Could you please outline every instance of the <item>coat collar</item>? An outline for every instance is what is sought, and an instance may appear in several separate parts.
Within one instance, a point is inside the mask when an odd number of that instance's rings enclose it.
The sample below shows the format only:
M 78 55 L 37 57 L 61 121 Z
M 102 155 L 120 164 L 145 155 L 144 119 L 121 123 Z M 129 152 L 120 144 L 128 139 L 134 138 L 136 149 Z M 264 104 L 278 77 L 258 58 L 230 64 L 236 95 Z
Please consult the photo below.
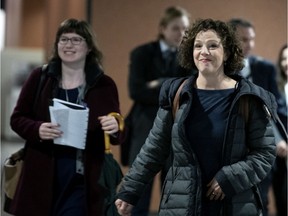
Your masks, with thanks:
M 101 77 L 105 74 L 104 73 L 100 66 L 94 63 L 90 64 L 85 66 L 86 84 L 87 88 L 92 87 L 97 81 Z M 61 60 L 57 59 L 58 60 L 52 60 L 48 65 L 47 75 L 58 80 L 58 82 L 61 76 Z
M 241 96 L 248 95 L 253 96 L 259 99 L 266 105 L 273 116 L 277 116 L 277 104 L 275 100 L 275 97 L 269 92 L 260 87 L 260 86 L 256 85 L 247 79 L 244 78 L 238 74 L 234 74 L 230 76 L 231 78 L 237 81 L 237 83 L 235 91 L 235 100 L 238 100 Z M 189 77 L 187 82 L 183 88 L 181 95 L 185 98 L 185 95 L 187 95 L 191 94 L 191 87 L 197 78 L 197 74 L 196 74 Z M 178 83 L 181 83 L 185 78 L 180 78 L 182 81 L 178 81 Z M 175 94 L 176 90 L 178 89 L 174 90 L 172 94 Z M 181 84 L 177 84 L 174 88 L 178 86 Z

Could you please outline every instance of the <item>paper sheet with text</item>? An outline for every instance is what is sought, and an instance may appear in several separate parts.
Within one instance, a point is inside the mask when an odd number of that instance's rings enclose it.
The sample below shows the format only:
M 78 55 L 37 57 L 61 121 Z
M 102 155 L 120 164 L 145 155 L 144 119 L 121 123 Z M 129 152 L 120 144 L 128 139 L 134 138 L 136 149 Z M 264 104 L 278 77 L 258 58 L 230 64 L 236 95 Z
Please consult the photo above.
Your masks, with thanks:
M 54 139 L 54 144 L 65 145 L 70 146 L 79 149 L 84 149 L 86 144 L 86 139 L 88 123 L 89 108 L 85 107 L 81 105 L 72 103 L 62 100 L 54 98 L 53 101 L 53 106 L 49 106 L 50 115 L 52 123 L 57 123 L 60 125 L 60 129 L 63 133 L 61 137 Z

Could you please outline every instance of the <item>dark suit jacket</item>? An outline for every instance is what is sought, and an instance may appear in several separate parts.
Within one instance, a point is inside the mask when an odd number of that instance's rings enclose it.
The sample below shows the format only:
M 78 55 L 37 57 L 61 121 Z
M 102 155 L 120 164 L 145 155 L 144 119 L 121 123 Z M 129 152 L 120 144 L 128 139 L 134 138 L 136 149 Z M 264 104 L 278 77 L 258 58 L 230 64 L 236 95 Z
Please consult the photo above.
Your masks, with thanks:
M 280 94 L 277 86 L 276 77 L 276 69 L 274 65 L 270 62 L 259 57 L 255 56 L 250 56 L 249 59 L 248 57 L 251 71 L 251 75 L 253 83 L 273 93 L 276 98 L 280 96 Z
M 129 79 L 129 93 L 134 102 L 134 106 L 132 116 L 132 120 L 133 130 L 131 140 L 130 158 L 129 160 L 131 164 L 142 146 L 151 128 L 158 109 L 158 99 L 162 83 L 167 79 L 173 77 L 178 77 L 189 76 L 192 72 L 184 69 L 178 65 L 176 55 L 171 66 L 168 70 L 165 70 L 165 63 L 161 51 L 159 41 L 154 41 L 137 47 L 132 51 L 130 56 Z M 148 82 L 157 79 L 161 84 L 154 88 L 149 88 L 147 85 Z
M 270 62 L 260 57 L 256 56 L 251 56 L 248 58 L 251 71 L 252 82 L 257 85 L 272 93 L 275 97 L 277 102 L 278 108 L 278 113 L 280 117 L 285 116 L 287 117 L 287 111 L 285 103 L 282 98 L 277 85 L 276 76 L 277 72 L 276 68 L 273 63 Z

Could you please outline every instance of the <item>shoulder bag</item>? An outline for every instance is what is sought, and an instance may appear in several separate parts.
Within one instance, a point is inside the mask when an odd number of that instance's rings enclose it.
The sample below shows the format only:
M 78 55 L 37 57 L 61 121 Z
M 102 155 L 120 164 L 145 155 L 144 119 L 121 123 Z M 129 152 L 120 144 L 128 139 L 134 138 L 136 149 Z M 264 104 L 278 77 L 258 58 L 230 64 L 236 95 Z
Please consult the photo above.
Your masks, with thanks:
M 5 197 L 4 198 L 4 211 L 8 212 L 9 213 L 10 204 L 12 201 L 14 197 L 18 183 L 21 174 L 23 162 L 24 154 L 24 148 L 26 147 L 24 147 L 14 153 L 8 158 L 5 160 L 3 170 L 4 179 L 3 180 L 3 189 Z M 45 77 L 45 73 L 47 66 L 47 64 L 46 64 L 42 66 L 40 81 L 37 88 L 36 96 L 34 99 L 33 107 L 33 111 L 35 110 L 36 102 L 39 97 L 42 85 Z

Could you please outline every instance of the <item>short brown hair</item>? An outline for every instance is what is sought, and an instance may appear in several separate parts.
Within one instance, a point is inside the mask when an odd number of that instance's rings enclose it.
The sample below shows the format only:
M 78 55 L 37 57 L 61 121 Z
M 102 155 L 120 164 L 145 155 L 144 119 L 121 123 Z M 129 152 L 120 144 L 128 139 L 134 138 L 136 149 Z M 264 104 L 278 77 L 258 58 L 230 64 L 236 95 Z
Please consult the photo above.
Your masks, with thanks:
M 96 63 L 101 64 L 102 58 L 102 54 L 97 45 L 95 33 L 94 33 L 92 28 L 88 22 L 84 21 L 75 19 L 71 18 L 73 19 L 67 19 L 63 21 L 60 25 L 56 34 L 51 60 L 55 60 L 60 59 L 57 49 L 59 40 L 62 34 L 65 33 L 75 33 L 85 38 L 85 40 L 90 51 L 86 58 L 86 63 Z
M 192 24 L 191 28 L 187 31 L 185 36 L 180 46 L 179 55 L 179 59 L 180 65 L 188 69 L 194 69 L 198 70 L 195 64 L 193 57 L 194 44 L 197 34 L 202 31 L 206 31 L 211 30 L 215 31 L 220 38 L 223 46 L 224 50 L 228 57 L 224 65 L 224 73 L 227 75 L 235 73 L 240 71 L 243 67 L 243 56 L 241 48 L 240 43 L 235 35 L 235 33 L 231 27 L 231 26 L 222 21 L 218 20 L 206 19 L 198 19 Z
M 165 27 L 173 20 L 177 18 L 185 16 L 189 19 L 190 18 L 190 14 L 183 8 L 179 6 L 172 6 L 170 7 L 169 7 L 165 10 L 163 15 L 159 23 L 159 27 Z M 159 39 L 163 39 L 164 37 L 161 32 L 160 32 L 158 36 Z

